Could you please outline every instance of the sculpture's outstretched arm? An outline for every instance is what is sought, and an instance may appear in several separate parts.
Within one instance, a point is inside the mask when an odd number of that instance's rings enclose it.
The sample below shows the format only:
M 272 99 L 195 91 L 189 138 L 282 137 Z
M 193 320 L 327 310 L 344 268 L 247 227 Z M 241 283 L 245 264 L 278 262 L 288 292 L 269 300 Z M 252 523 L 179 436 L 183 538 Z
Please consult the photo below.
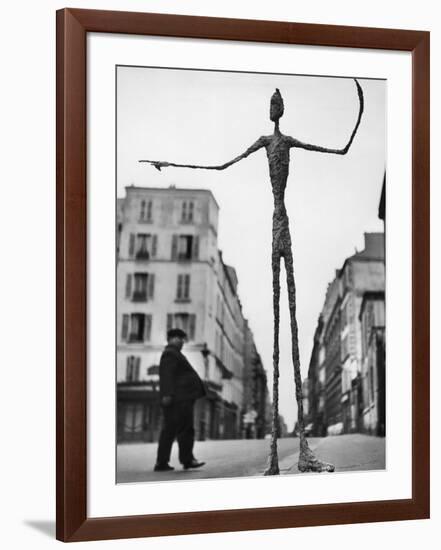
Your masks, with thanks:
M 352 143 L 358 129 L 362 116 L 364 108 L 364 100 L 363 91 L 360 85 L 356 79 L 354 79 L 357 89 L 359 100 L 359 112 L 357 121 L 353 131 L 347 144 L 343 149 L 336 149 L 328 148 L 310 144 L 304 143 L 294 138 L 290 137 L 289 142 L 290 146 L 318 152 L 327 153 L 338 154 L 343 155 L 347 153 Z
M 169 162 L 146 160 L 139 160 L 139 162 L 143 162 L 152 164 L 156 169 L 160 170 L 164 167 L 178 167 L 195 169 L 218 170 L 223 170 L 234 164 L 247 157 L 261 148 L 265 145 L 265 137 L 261 137 L 243 153 L 235 158 L 221 165 L 213 166 L 194 165 L 186 164 L 178 164 Z

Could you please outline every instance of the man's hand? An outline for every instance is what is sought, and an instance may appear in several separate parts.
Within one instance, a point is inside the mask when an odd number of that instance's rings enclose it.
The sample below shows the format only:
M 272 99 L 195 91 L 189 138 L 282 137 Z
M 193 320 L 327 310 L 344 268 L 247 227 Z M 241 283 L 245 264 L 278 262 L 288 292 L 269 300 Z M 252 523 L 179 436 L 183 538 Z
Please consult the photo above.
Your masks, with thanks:
M 171 405 L 172 401 L 172 397 L 170 396 L 163 396 L 161 400 L 161 404 L 164 406 L 168 406 Z

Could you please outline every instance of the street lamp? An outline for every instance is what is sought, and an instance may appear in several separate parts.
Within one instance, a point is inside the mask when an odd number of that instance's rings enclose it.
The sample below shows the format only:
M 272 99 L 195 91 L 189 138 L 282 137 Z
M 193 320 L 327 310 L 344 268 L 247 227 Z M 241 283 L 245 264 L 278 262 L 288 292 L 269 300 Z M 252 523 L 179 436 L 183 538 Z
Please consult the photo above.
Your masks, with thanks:
M 209 363 L 209 359 L 210 351 L 206 343 L 203 343 L 201 347 L 201 353 L 203 358 L 204 368 L 204 378 L 205 382 L 208 382 Z M 207 418 L 207 414 L 209 414 L 209 410 L 207 408 L 209 403 L 204 400 L 205 404 L 205 412 L 202 413 L 201 422 L 200 439 L 205 441 L 206 431 L 206 426 L 208 425 Z
M 208 358 L 211 352 L 208 348 L 206 343 L 205 342 L 202 346 L 201 353 L 203 357 L 205 374 L 205 380 L 208 380 L 209 363 Z

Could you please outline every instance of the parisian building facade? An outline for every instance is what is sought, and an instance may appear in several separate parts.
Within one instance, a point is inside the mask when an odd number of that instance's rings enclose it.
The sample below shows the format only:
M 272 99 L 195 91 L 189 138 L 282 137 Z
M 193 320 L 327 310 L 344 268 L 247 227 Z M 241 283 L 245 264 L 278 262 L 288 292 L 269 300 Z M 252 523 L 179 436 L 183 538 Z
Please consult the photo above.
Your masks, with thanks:
M 183 352 L 205 383 L 208 396 L 197 401 L 195 409 L 195 429 L 197 440 L 243 437 L 247 429 L 250 437 L 264 437 L 266 412 L 268 405 L 266 375 L 247 321 L 244 317 L 238 293 L 238 280 L 234 268 L 225 264 L 217 243 L 219 208 L 212 193 L 202 189 L 155 188 L 128 186 L 124 199 L 118 199 L 117 222 L 117 430 L 119 441 L 157 441 L 160 428 L 159 383 L 159 361 L 166 342 L 166 332 L 171 328 L 182 328 L 189 336 Z
M 308 373 L 309 420 L 315 435 L 338 435 L 342 433 L 363 432 L 380 435 L 385 434 L 385 345 L 384 294 L 385 284 L 384 233 L 365 233 L 365 248 L 346 259 L 341 269 L 337 270 L 334 279 L 328 286 L 324 303 L 317 325 Z
M 384 436 L 386 429 L 386 400 L 385 389 L 386 385 L 385 354 L 385 296 L 383 291 L 365 293 L 360 309 L 359 319 L 361 324 L 362 340 L 362 354 L 361 377 L 363 388 L 363 405 L 362 430 L 373 435 Z

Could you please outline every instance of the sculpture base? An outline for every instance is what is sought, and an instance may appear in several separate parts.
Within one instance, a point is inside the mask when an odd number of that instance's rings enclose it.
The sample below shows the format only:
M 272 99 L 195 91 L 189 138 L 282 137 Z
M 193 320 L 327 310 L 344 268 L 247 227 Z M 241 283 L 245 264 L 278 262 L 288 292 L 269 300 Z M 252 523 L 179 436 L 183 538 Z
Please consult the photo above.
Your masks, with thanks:
M 317 459 L 311 450 L 307 447 L 302 450 L 299 457 L 298 466 L 298 470 L 303 473 L 308 472 L 334 472 L 335 466 L 329 463 L 323 462 Z
M 278 465 L 271 465 L 270 467 L 265 470 L 263 475 L 266 476 L 275 475 L 279 475 L 280 473 Z

